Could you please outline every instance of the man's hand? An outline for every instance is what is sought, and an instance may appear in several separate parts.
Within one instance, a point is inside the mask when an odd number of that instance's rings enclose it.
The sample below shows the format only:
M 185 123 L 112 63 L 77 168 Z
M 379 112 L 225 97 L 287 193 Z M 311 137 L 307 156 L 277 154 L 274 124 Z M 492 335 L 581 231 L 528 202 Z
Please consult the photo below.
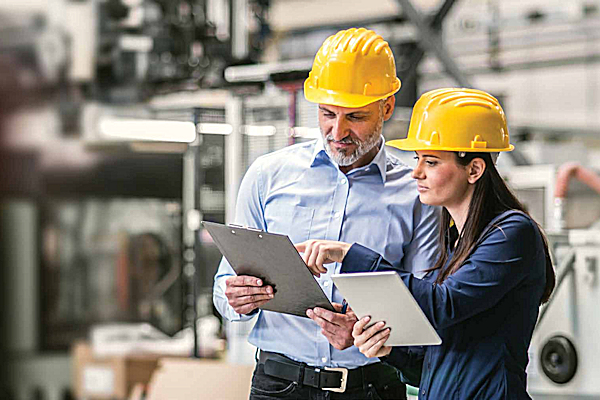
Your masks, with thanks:
M 319 277 L 321 273 L 326 273 L 327 271 L 323 265 L 328 263 L 337 262 L 342 262 L 351 246 L 351 244 L 336 241 L 326 240 L 310 240 L 294 245 L 299 253 L 303 253 L 302 258 L 313 274 Z
M 355 314 L 349 307 L 346 313 L 341 315 L 342 305 L 338 303 L 332 303 L 333 306 L 337 313 L 332 312 L 319 307 L 307 310 L 306 314 L 322 328 L 321 332 L 328 340 L 332 346 L 339 350 L 343 350 L 353 345 L 352 329 L 357 319 Z
M 226 280 L 226 287 L 225 294 L 228 299 L 229 304 L 238 314 L 248 314 L 274 297 L 273 287 L 269 286 L 263 286 L 262 280 L 256 277 L 240 275 L 231 277 Z
M 354 338 L 354 345 L 359 349 L 361 353 L 370 358 L 375 357 L 382 357 L 390 354 L 392 347 L 383 345 L 388 340 L 391 330 L 388 328 L 384 329 L 385 322 L 381 321 L 377 323 L 365 330 L 365 326 L 369 323 L 370 317 L 367 316 L 356 322 L 353 328 L 352 334 Z

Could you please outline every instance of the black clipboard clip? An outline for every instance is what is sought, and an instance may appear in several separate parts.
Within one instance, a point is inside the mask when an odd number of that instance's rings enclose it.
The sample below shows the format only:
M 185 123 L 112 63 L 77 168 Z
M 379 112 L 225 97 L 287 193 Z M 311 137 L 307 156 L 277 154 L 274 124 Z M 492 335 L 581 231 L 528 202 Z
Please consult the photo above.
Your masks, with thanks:
M 228 224 L 227 226 L 236 229 L 234 228 L 246 229 L 251 231 L 260 232 L 264 232 L 264 230 L 257 228 L 251 227 L 235 224 Z

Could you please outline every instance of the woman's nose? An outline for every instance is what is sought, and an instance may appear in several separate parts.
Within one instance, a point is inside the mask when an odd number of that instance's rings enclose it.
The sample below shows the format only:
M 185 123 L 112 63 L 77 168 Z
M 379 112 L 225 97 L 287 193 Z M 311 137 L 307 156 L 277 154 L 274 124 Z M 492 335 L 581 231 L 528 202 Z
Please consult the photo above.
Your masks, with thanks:
M 413 170 L 411 175 L 413 179 L 422 179 L 423 177 L 423 171 L 419 162 L 417 165 Z

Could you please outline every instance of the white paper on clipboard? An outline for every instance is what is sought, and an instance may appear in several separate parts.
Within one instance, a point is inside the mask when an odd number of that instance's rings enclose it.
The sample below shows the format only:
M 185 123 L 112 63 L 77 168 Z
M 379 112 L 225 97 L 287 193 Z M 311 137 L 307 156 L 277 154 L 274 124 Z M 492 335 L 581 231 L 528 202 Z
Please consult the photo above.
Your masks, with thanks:
M 438 345 L 442 343 L 441 339 L 398 274 L 392 271 L 375 272 L 335 274 L 331 277 L 337 287 L 359 319 L 367 315 L 371 316 L 371 324 L 380 321 L 385 321 L 387 327 L 391 328 L 391 334 L 385 345 L 393 346 Z
M 284 235 L 269 233 L 254 229 L 202 221 L 202 225 L 207 229 L 221 252 L 238 275 L 245 275 L 254 276 L 262 279 L 264 284 L 273 286 L 275 291 L 275 297 L 259 308 L 265 310 L 279 312 L 307 318 L 306 310 L 310 308 L 319 307 L 335 312 L 331 303 L 317 282 L 288 237 Z

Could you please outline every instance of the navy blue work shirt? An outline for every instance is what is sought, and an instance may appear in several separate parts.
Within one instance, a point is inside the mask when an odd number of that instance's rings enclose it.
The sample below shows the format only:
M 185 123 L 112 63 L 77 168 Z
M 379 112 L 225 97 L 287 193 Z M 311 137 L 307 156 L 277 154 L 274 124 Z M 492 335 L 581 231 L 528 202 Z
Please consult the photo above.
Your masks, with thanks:
M 516 211 L 507 211 L 495 218 L 484 231 L 475 249 L 457 272 L 451 275 L 441 284 L 434 283 L 439 270 L 428 273 L 422 280 L 407 272 L 398 272 L 431 323 L 443 340 L 440 346 L 408 347 L 394 347 L 389 355 L 381 360 L 403 370 L 422 367 L 420 382 L 419 399 L 486 399 L 531 399 L 526 390 L 526 367 L 528 363 L 528 349 L 537 318 L 546 280 L 544 246 L 538 227 L 526 214 Z M 395 269 L 378 254 L 362 246 L 353 244 L 342 264 L 342 272 L 353 272 Z

